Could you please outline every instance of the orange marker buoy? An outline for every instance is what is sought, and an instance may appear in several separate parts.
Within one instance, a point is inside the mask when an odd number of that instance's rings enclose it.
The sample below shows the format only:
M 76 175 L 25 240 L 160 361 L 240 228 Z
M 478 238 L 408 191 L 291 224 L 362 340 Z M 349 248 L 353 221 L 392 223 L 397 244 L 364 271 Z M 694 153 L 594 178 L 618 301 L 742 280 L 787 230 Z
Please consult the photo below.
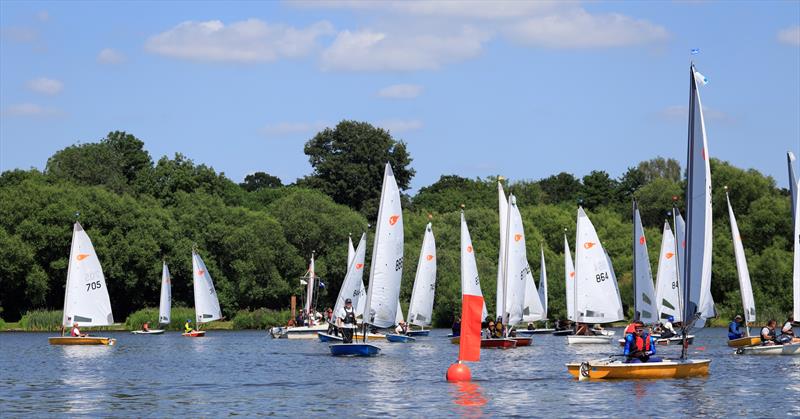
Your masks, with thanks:
M 462 381 L 471 381 L 471 372 L 468 366 L 460 362 L 452 364 L 447 370 L 446 377 L 447 381 L 453 382 Z

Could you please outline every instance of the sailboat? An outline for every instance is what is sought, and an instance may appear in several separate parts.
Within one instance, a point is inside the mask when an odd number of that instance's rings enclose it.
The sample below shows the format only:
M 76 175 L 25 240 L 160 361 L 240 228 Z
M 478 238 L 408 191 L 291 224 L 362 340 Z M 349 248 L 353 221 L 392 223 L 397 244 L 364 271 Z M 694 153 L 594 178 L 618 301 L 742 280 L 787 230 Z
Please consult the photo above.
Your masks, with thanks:
M 705 359 L 687 360 L 689 332 L 693 326 L 703 326 L 699 319 L 713 315 L 713 301 L 710 297 L 711 229 L 711 183 L 708 148 L 698 84 L 705 84 L 705 78 L 691 64 L 690 69 L 690 89 L 687 180 L 688 184 L 686 199 L 687 208 L 686 243 L 686 263 L 678 267 L 684 270 L 679 279 L 684 295 L 682 307 L 682 333 L 684 341 L 680 360 L 645 363 L 626 363 L 610 358 L 578 363 L 567 364 L 568 372 L 575 377 L 612 379 L 645 378 L 649 379 L 662 378 L 681 378 L 707 375 L 711 360 Z M 676 239 L 679 244 L 685 239 L 680 233 Z
M 618 286 L 610 260 L 603 247 L 591 222 L 582 207 L 579 207 L 577 218 L 574 300 L 574 321 L 581 324 L 610 323 L 622 320 L 624 316 Z M 611 342 L 613 332 L 597 335 L 573 335 L 567 336 L 568 344 L 607 344 Z
M 363 333 L 366 333 L 368 324 L 377 328 L 391 327 L 396 320 L 403 266 L 403 246 L 404 240 L 402 211 L 399 191 L 391 165 L 387 163 L 385 168 L 372 255 L 369 285 L 363 317 Z M 365 343 L 335 344 L 330 345 L 331 355 L 338 356 L 354 355 L 361 356 L 376 356 L 380 351 L 379 347 Z
M 359 306 L 365 297 L 361 293 L 360 288 L 363 283 L 363 276 L 366 247 L 366 233 L 362 233 L 357 249 L 352 249 L 352 240 L 349 241 L 348 264 L 347 272 L 343 281 L 333 309 L 333 315 L 336 316 L 345 305 L 345 300 L 349 298 L 354 308 Z M 316 332 L 321 342 L 337 341 L 342 342 L 342 337 L 328 334 L 327 331 L 323 332 Z
M 311 318 L 313 314 L 309 314 L 309 325 L 299 325 L 291 327 L 277 327 L 270 329 L 270 333 L 273 338 L 304 339 L 313 339 L 317 338 L 319 332 L 327 332 L 328 328 L 328 324 L 324 321 L 319 324 L 312 324 Z M 319 283 L 319 277 L 316 276 L 315 263 L 315 255 L 313 251 L 307 271 L 300 280 L 301 285 L 306 285 L 304 308 L 304 313 L 313 313 L 314 303 L 314 291 Z
M 162 275 L 160 299 L 158 325 L 168 325 L 171 320 L 171 277 L 166 262 L 162 260 Z M 130 332 L 134 334 L 151 335 L 164 334 L 164 329 L 151 329 L 149 330 L 137 330 Z
M 426 226 L 416 273 L 409 309 L 409 313 L 408 318 L 410 325 L 419 326 L 421 330 L 409 330 L 407 336 L 428 336 L 430 330 L 425 330 L 424 328 L 431 325 L 436 279 L 437 260 L 436 259 L 436 245 L 430 221 Z
M 566 234 L 566 229 L 565 227 L 564 242 L 564 252 L 565 292 L 567 315 L 569 321 L 574 322 L 575 320 L 574 302 L 575 298 L 574 286 L 575 282 L 575 272 L 574 263 L 571 255 L 570 248 Z M 566 336 L 574 334 L 574 328 L 569 328 L 567 329 L 557 330 L 553 332 L 553 336 Z
M 74 225 L 70 251 L 62 321 L 62 328 L 71 328 L 76 322 L 79 327 L 108 326 L 114 324 L 109 296 L 101 265 L 94 248 L 88 235 L 77 220 Z M 63 331 L 62 336 L 48 338 L 50 345 L 115 345 L 116 339 L 105 337 L 86 336 L 82 337 L 63 336 Z
M 545 258 L 543 250 L 543 245 L 540 245 L 540 279 L 538 288 L 538 294 L 541 304 L 543 312 L 542 316 L 543 320 L 547 321 L 548 305 L 547 282 L 547 276 Z M 535 334 L 548 334 L 553 333 L 555 329 L 546 327 L 531 330 L 521 329 L 517 331 L 517 334 L 523 336 L 527 336 Z
M 190 332 L 183 333 L 183 336 L 190 337 L 201 337 L 205 336 L 205 331 L 199 329 L 201 324 L 221 319 L 222 317 L 218 299 L 212 278 L 199 254 L 194 248 L 192 251 L 193 275 L 193 287 L 195 303 L 195 314 L 197 329 Z
M 744 251 L 741 237 L 738 229 L 738 225 L 731 205 L 727 186 L 725 186 L 728 209 L 734 252 L 742 300 L 745 323 L 745 336 L 741 338 L 728 341 L 728 346 L 737 347 L 754 345 L 760 343 L 760 337 L 756 336 L 750 336 L 749 326 L 756 321 L 756 313 L 749 273 Z
M 662 241 L 659 255 L 659 259 L 656 282 L 656 300 L 659 319 L 663 320 L 673 316 L 674 323 L 681 322 L 681 315 L 680 302 L 681 298 L 678 280 L 678 266 L 677 262 L 675 237 L 670 226 L 669 222 L 665 220 L 662 235 Z

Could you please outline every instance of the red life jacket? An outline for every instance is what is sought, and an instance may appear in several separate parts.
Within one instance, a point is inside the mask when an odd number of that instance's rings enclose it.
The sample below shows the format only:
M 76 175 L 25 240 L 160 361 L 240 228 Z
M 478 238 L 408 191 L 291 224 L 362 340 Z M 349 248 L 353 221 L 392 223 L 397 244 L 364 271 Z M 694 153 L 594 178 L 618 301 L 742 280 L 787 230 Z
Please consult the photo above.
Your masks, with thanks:
M 634 351 L 638 351 L 649 352 L 651 343 L 650 336 L 649 334 L 645 333 L 643 336 L 633 335 L 634 339 Z
M 626 327 L 624 331 L 623 336 L 628 336 L 626 335 L 631 334 L 635 333 L 635 324 L 631 323 Z
M 80 336 L 80 332 L 78 328 L 77 327 L 73 327 L 71 331 L 71 336 L 75 337 L 79 337 Z

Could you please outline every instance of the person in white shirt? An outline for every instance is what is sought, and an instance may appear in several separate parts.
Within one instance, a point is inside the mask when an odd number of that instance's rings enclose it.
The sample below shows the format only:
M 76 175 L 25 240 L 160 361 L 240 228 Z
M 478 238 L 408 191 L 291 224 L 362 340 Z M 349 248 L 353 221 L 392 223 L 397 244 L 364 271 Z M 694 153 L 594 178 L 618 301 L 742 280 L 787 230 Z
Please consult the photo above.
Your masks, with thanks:
M 407 334 L 408 330 L 407 324 L 403 321 L 400 321 L 398 325 L 396 326 L 395 331 L 396 334 L 404 335 Z
M 781 335 L 779 339 L 783 342 L 788 343 L 798 341 L 800 341 L 794 334 L 793 325 L 794 319 L 791 314 L 787 319 L 781 330 Z
M 343 343 L 352 343 L 353 339 L 353 333 L 356 326 L 356 317 L 354 308 L 352 306 L 352 300 L 348 298 L 345 301 L 345 305 L 337 312 L 336 319 L 337 326 L 342 332 Z
M 670 315 L 662 325 L 663 330 L 661 336 L 661 338 L 668 338 L 673 337 L 677 335 L 672 324 L 672 321 L 674 321 L 674 317 Z

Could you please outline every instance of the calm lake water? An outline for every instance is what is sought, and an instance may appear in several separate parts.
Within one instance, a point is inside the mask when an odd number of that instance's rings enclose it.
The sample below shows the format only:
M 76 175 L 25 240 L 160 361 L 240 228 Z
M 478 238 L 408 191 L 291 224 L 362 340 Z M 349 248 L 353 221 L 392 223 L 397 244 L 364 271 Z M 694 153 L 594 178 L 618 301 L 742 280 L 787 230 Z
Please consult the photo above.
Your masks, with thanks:
M 379 343 L 384 352 L 376 358 L 333 358 L 326 345 L 317 341 L 273 340 L 264 331 L 210 331 L 206 338 L 187 339 L 174 332 L 159 336 L 139 336 L 126 333 L 106 333 L 119 339 L 115 347 L 50 346 L 43 333 L 0 333 L 0 417 L 56 416 L 205 417 L 269 415 L 283 417 L 336 415 L 346 416 L 467 417 L 513 416 L 540 417 L 603 417 L 636 416 L 705 417 L 736 416 L 759 417 L 800 417 L 800 357 L 738 357 L 727 347 L 725 329 L 704 329 L 697 332 L 692 358 L 713 358 L 709 377 L 695 379 L 579 382 L 566 373 L 565 362 L 598 358 L 620 350 L 612 345 L 569 347 L 564 337 L 536 336 L 532 347 L 509 350 L 483 350 L 480 363 L 472 363 L 473 383 L 451 384 L 443 380 L 447 367 L 456 359 L 457 346 L 449 343 L 446 330 L 436 330 L 412 344 Z M 659 347 L 660 354 L 677 359 L 679 347 Z

